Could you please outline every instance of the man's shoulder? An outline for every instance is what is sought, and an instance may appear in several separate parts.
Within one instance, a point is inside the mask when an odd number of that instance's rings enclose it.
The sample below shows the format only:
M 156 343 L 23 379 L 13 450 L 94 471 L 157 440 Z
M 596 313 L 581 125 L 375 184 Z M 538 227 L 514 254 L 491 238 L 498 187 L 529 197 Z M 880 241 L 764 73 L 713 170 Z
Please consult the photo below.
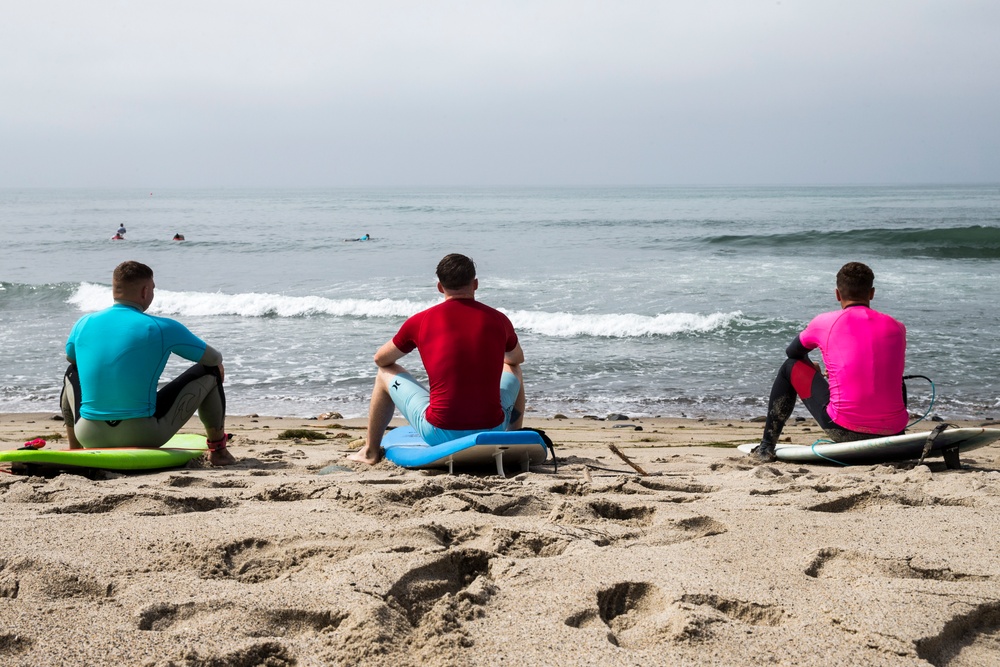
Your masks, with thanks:
M 76 326 L 81 326 L 90 322 L 98 322 L 115 320 L 122 316 L 123 309 L 117 308 L 113 305 L 104 309 L 85 314 L 77 320 Z
M 477 300 L 469 300 L 475 307 L 487 312 L 491 312 L 500 313 L 499 310 L 487 304 Z
M 884 325 L 896 326 L 905 331 L 905 326 L 895 317 L 867 306 L 853 306 L 843 309 L 821 313 L 810 322 L 810 327 L 831 327 L 837 325 L 837 323 L 878 322 Z
M 834 311 L 828 311 L 817 314 L 812 319 L 809 324 L 810 327 L 827 325 L 831 324 L 844 315 L 845 311 L 843 310 L 836 310 Z
M 901 321 L 889 314 L 875 309 L 868 306 L 861 308 L 849 308 L 845 310 L 849 311 L 856 310 L 860 312 L 864 312 L 866 318 L 873 320 L 878 320 L 886 324 L 894 324 L 902 327 L 903 325 Z
M 879 319 L 881 319 L 884 323 L 888 325 L 897 327 L 900 329 L 905 331 L 905 325 L 897 318 L 893 316 L 883 312 L 877 311 L 873 311 Z
M 509 317 L 501 311 L 480 301 L 473 300 L 474 307 L 483 313 L 487 315 L 509 323 Z

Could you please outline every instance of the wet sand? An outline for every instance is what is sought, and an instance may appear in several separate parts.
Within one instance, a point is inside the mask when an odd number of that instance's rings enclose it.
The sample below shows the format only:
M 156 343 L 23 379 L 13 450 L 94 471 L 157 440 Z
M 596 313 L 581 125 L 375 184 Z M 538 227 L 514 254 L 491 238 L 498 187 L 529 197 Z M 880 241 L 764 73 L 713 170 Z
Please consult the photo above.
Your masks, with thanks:
M 108 474 L 95 481 L 73 473 L 47 478 L 0 474 L 0 664 L 7 665 L 434 665 L 962 665 L 1000 665 L 1000 524 L 993 512 L 1000 504 L 1000 445 L 965 454 L 963 470 L 947 470 L 940 458 L 918 467 L 907 463 L 842 468 L 779 463 L 755 466 L 731 446 L 759 438 L 760 424 L 731 420 L 642 419 L 631 421 L 529 419 L 527 425 L 545 429 L 557 445 L 558 473 L 548 463 L 511 477 L 400 470 L 386 461 L 372 468 L 343 461 L 364 432 L 361 420 L 237 417 L 228 420 L 238 465 L 216 469 L 197 461 L 182 469 L 139 475 Z M 10 449 L 41 435 L 57 449 L 62 425 L 49 414 L 0 415 L 0 447 Z M 801 421 L 785 430 L 793 442 L 807 444 L 820 435 L 812 421 Z M 320 433 L 325 440 L 278 439 L 288 428 Z M 613 444 L 649 474 L 641 476 L 608 449 Z

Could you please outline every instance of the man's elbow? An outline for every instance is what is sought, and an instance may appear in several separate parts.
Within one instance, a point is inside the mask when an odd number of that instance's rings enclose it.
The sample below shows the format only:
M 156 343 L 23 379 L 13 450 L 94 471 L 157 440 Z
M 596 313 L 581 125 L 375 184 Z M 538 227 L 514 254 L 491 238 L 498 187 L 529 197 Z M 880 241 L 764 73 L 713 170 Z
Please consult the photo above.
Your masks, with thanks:
M 221 353 L 208 344 L 206 347 L 202 356 L 198 363 L 210 367 L 218 366 L 223 362 L 223 357 Z
M 399 359 L 399 355 L 383 352 L 381 350 L 375 354 L 373 358 L 374 363 L 379 367 L 385 367 L 393 365 Z

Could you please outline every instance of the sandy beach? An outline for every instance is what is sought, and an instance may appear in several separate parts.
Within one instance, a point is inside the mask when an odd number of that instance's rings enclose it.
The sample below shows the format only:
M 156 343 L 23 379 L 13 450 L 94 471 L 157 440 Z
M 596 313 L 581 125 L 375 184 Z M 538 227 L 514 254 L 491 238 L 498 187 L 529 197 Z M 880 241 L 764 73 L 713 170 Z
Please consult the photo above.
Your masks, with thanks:
M 1000 525 L 991 512 L 1000 505 L 1000 447 L 992 446 L 964 455 L 962 470 L 947 470 L 941 461 L 841 468 L 780 463 L 754 466 L 731 446 L 759 438 L 760 424 L 740 421 L 679 419 L 528 419 L 528 425 L 545 429 L 557 445 L 558 473 L 548 463 L 512 478 L 404 470 L 386 462 L 369 469 L 342 460 L 363 434 L 362 421 L 236 416 L 228 419 L 238 465 L 215 470 L 196 460 L 183 469 L 92 480 L 70 473 L 47 478 L 0 474 L 0 665 L 393 665 L 995 665 L 1000 663 Z M 62 424 L 47 414 L 0 414 L 0 447 L 10 449 L 38 436 L 63 449 Z M 820 435 L 812 421 L 799 421 L 785 430 L 793 442 L 807 444 Z M 639 475 L 607 448 L 614 444 L 649 475 Z M 322 434 L 323 439 L 278 438 L 292 428 Z

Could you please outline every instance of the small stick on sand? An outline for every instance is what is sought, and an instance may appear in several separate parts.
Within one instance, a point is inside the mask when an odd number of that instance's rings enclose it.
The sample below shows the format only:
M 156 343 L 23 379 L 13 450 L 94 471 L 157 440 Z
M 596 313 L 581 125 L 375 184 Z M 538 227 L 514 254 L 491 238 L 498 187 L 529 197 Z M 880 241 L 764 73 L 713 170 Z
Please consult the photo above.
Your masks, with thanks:
M 586 482 L 591 483 L 593 482 L 592 477 L 588 468 L 585 467 L 583 470 L 583 475 Z
M 607 444 L 610 450 L 641 475 L 648 476 L 648 473 L 630 459 L 613 444 Z

